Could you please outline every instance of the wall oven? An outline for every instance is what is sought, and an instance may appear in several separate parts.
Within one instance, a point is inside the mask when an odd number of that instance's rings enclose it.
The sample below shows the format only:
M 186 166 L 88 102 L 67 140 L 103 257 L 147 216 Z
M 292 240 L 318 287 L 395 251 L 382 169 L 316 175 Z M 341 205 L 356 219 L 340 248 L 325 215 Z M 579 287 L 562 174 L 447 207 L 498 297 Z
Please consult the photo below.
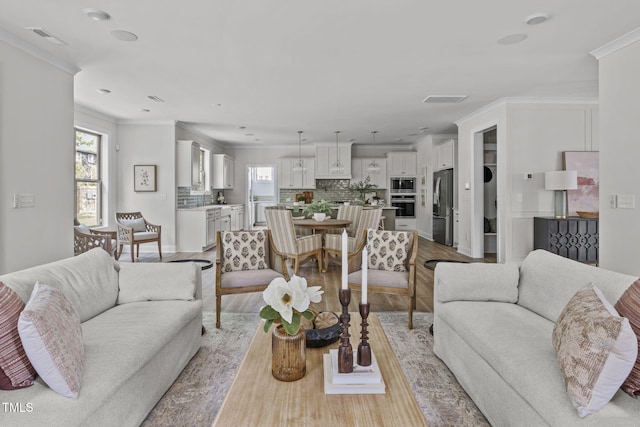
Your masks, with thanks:
M 413 194 L 417 193 L 416 184 L 416 178 L 414 177 L 409 178 L 405 177 L 390 177 L 390 193 L 393 194 L 407 194 L 405 193 Z
M 416 196 L 414 195 L 408 195 L 392 195 L 390 199 L 390 203 L 392 207 L 398 208 L 396 211 L 396 218 L 416 218 L 415 210 Z

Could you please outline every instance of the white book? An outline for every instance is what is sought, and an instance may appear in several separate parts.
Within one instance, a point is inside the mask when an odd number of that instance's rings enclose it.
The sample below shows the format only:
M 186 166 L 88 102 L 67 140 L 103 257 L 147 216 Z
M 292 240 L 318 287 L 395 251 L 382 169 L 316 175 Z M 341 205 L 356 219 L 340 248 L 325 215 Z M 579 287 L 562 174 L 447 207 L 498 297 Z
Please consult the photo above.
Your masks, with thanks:
M 382 379 L 380 383 L 372 384 L 335 384 L 331 382 L 332 374 L 332 362 L 330 354 L 323 354 L 324 376 L 324 390 L 325 394 L 385 394 L 386 390 L 385 382 Z
M 331 349 L 330 353 L 332 364 L 332 384 L 376 384 L 382 382 L 382 377 L 375 356 L 372 351 L 372 362 L 370 366 L 361 366 L 357 364 L 357 350 L 353 352 L 353 357 L 354 361 L 353 372 L 349 373 L 339 373 L 338 364 L 338 349 Z

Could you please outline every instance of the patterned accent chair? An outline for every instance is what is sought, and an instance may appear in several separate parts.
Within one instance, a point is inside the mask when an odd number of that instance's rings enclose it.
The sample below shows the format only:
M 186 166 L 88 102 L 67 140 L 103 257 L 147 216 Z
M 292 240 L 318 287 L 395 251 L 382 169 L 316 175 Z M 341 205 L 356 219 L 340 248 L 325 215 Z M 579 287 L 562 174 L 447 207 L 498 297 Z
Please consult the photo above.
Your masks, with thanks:
M 140 212 L 120 212 L 115 214 L 117 229 L 117 244 L 119 248 L 116 255 L 118 260 L 122 253 L 125 244 L 130 246 L 131 262 L 135 262 L 134 255 L 134 246 L 137 247 L 136 257 L 139 257 L 139 247 L 141 243 L 157 242 L 158 246 L 158 251 L 160 259 L 162 259 L 161 244 L 161 226 L 152 224 L 145 220 Z
M 387 231 L 369 229 L 367 233 L 367 237 L 356 251 L 362 251 L 366 243 L 368 255 L 367 284 L 369 292 L 375 292 L 404 295 L 408 296 L 408 328 L 413 329 L 413 321 L 412 317 L 416 304 L 416 260 L 418 249 L 418 237 L 417 232 Z M 362 279 L 362 269 L 348 275 L 349 288 L 361 291 Z
M 273 250 L 285 260 L 289 257 L 293 262 L 294 274 L 298 276 L 298 271 L 300 263 L 310 258 L 315 258 L 317 262 L 319 272 L 322 268 L 322 238 L 320 234 L 315 234 L 307 236 L 296 236 L 292 214 L 289 210 L 269 209 L 265 210 L 267 225 L 270 231 L 274 243 Z
M 347 226 L 347 232 L 348 236 L 352 237 L 357 236 L 358 225 L 363 211 L 363 207 L 359 205 L 345 205 L 343 204 L 338 207 L 338 212 L 336 218 L 337 219 L 351 220 L 351 224 Z M 342 234 L 342 230 L 327 230 L 327 234 Z
M 114 251 L 117 247 L 116 243 L 109 234 L 103 234 L 98 230 L 93 230 L 85 225 L 76 225 L 74 228 L 74 256 L 88 251 L 96 247 L 101 247 L 108 253 L 113 256 L 114 255 Z
M 220 328 L 221 303 L 222 295 L 231 295 L 264 291 L 273 279 L 283 277 L 289 281 L 288 271 L 282 260 L 281 272 L 274 269 L 277 265 L 276 256 L 270 248 L 272 241 L 268 230 L 252 230 L 250 231 L 218 231 L 216 237 L 217 245 L 216 274 L 216 328 Z
M 348 260 L 349 272 L 356 268 L 360 265 L 361 259 L 360 255 L 363 247 L 363 243 L 366 239 L 368 229 L 377 229 L 382 213 L 382 209 L 372 209 L 368 210 L 361 210 L 355 237 L 347 237 L 348 247 Z M 341 262 L 342 250 L 342 236 L 340 231 L 340 234 L 327 234 L 325 238 L 324 269 L 327 270 L 330 259 L 336 261 Z M 359 251 L 356 250 L 360 247 Z

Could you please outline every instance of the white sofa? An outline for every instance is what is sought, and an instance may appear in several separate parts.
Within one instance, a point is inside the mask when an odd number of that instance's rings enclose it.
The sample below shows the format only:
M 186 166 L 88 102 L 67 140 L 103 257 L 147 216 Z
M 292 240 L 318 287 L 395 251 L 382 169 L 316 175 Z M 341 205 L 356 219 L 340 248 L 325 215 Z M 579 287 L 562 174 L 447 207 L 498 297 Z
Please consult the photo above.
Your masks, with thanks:
M 34 284 L 38 281 L 60 289 L 80 316 L 84 348 L 84 372 L 78 399 L 63 397 L 52 390 L 38 377 L 32 386 L 12 391 L 0 391 L 1 413 L 0 426 L 93 426 L 138 426 L 200 348 L 202 320 L 201 283 L 200 268 L 191 263 L 151 263 L 119 264 L 99 247 L 79 256 L 1 276 L 0 281 L 12 288 L 26 302 L 30 297 Z
M 522 264 L 467 264 L 439 263 L 435 271 L 434 352 L 449 368 L 493 426 L 640 426 L 640 402 L 620 390 L 603 409 L 581 419 L 568 398 L 563 378 L 552 342 L 552 332 L 555 322 L 567 303 L 577 291 L 592 284 L 600 288 L 612 306 L 637 278 L 574 262 L 542 250 L 530 252 Z

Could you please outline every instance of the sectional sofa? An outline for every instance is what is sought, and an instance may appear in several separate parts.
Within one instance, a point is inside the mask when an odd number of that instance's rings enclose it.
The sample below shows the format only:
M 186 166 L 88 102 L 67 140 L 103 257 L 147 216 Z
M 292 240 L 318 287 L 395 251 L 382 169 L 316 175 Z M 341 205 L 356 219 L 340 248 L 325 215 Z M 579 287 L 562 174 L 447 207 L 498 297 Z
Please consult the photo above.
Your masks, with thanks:
M 613 306 L 631 286 L 638 286 L 634 282 L 637 278 L 582 264 L 538 249 L 530 253 L 521 264 L 467 264 L 439 263 L 435 271 L 434 352 L 449 368 L 493 426 L 640 426 L 640 401 L 621 391 L 619 382 L 611 388 L 613 397 L 602 409 L 582 416 L 570 399 L 556 349 L 554 325 L 567 317 L 565 307 L 584 289 L 598 287 L 608 302 Z M 581 366 L 569 366 L 568 370 L 579 371 Z M 624 318 L 613 316 L 614 321 L 627 322 Z
M 54 391 L 38 376 L 32 386 L 8 391 L 0 390 L 1 413 L 0 426 L 78 426 L 138 426 L 200 348 L 202 321 L 201 283 L 200 268 L 191 263 L 150 263 L 120 264 L 112 259 L 104 250 L 97 248 L 79 256 L 1 276 L 0 281 L 15 291 L 25 302 L 29 300 L 36 281 L 61 291 L 80 318 L 84 368 L 77 398 L 65 397 Z

